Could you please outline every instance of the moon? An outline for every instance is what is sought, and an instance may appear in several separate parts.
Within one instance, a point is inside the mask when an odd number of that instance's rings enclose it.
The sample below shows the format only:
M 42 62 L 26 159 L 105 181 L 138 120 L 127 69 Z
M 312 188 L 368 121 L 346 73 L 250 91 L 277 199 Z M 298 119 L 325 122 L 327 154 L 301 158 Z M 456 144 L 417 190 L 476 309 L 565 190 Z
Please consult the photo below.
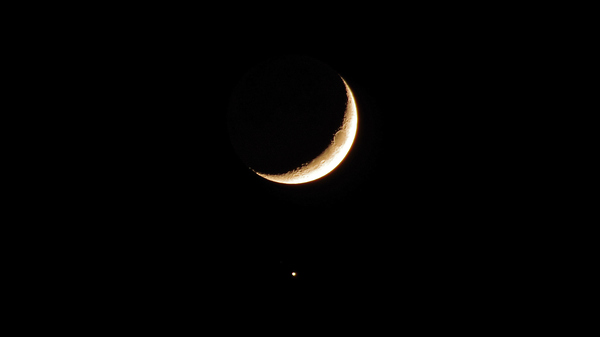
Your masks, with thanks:
M 318 156 L 309 162 L 303 164 L 297 168 L 282 174 L 268 174 L 259 172 L 251 168 L 259 176 L 273 182 L 284 184 L 301 184 L 313 181 L 323 177 L 335 169 L 344 159 L 349 152 L 353 144 L 356 135 L 358 123 L 358 114 L 354 97 L 351 90 L 345 80 L 340 76 L 346 88 L 347 102 L 342 125 L 334 134 L 328 147 Z

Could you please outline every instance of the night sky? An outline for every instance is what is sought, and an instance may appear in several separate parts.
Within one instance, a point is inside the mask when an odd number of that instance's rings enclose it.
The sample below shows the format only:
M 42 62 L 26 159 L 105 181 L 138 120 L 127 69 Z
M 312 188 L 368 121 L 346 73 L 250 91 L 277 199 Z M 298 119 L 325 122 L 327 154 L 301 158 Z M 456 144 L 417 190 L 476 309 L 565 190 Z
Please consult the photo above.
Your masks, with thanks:
M 92 149 L 110 160 L 93 159 L 89 164 L 97 170 L 93 184 L 98 190 L 98 201 L 81 207 L 95 218 L 95 240 L 103 247 L 97 258 L 102 264 L 109 284 L 120 291 L 142 294 L 151 290 L 158 301 L 173 298 L 221 298 L 223 306 L 273 298 L 284 302 L 288 299 L 317 307 L 322 294 L 339 304 L 395 297 L 413 303 L 455 303 L 469 294 L 503 293 L 496 283 L 504 278 L 501 260 L 512 252 L 501 243 L 518 222 L 507 208 L 519 207 L 509 194 L 517 167 L 506 163 L 502 147 L 511 137 L 501 132 L 508 116 L 503 95 L 511 89 L 490 80 L 510 71 L 495 56 L 484 35 L 467 35 L 438 28 L 391 24 L 375 34 L 362 34 L 358 28 L 311 36 L 300 32 L 275 39 L 255 31 L 217 38 L 204 30 L 198 35 L 192 20 L 174 28 L 141 34 L 134 39 L 120 36 L 121 44 L 96 57 L 89 75 L 98 78 L 97 90 L 90 90 L 94 122 L 89 128 L 99 132 Z M 358 133 L 348 156 L 332 173 L 314 182 L 291 186 L 269 182 L 253 173 L 235 151 L 230 139 L 227 113 L 235 87 L 250 70 L 268 59 L 291 54 L 312 57 L 342 75 L 354 93 L 358 110 Z
M 486 172 L 494 162 L 485 153 L 494 149 L 480 140 L 490 120 L 480 116 L 481 98 L 476 96 L 477 82 L 464 73 L 459 63 L 451 66 L 438 61 L 440 50 L 386 49 L 360 50 L 355 54 L 340 50 L 324 52 L 317 48 L 259 49 L 254 53 L 246 49 L 238 54 L 219 55 L 189 68 L 175 68 L 175 79 L 184 78 L 184 82 L 173 84 L 165 110 L 156 109 L 153 130 L 147 130 L 158 154 L 148 153 L 151 166 L 142 188 L 148 189 L 149 211 L 160 213 L 150 219 L 156 240 L 166 246 L 167 256 L 182 268 L 207 268 L 216 283 L 224 282 L 243 293 L 253 294 L 258 289 L 267 294 L 273 284 L 302 292 L 322 291 L 328 287 L 344 293 L 346 288 L 364 294 L 402 288 L 411 294 L 433 294 L 445 287 L 465 287 L 473 283 L 473 273 L 484 279 L 491 276 L 476 271 L 494 258 L 478 251 L 495 239 L 494 229 L 503 215 L 485 213 L 496 206 L 485 194 L 503 178 Z M 298 186 L 287 186 L 266 181 L 253 173 L 235 152 L 229 138 L 226 114 L 231 93 L 244 74 L 262 61 L 282 53 L 304 54 L 325 63 L 344 77 L 355 94 L 359 115 L 358 133 L 350 153 L 338 168 L 318 181 Z

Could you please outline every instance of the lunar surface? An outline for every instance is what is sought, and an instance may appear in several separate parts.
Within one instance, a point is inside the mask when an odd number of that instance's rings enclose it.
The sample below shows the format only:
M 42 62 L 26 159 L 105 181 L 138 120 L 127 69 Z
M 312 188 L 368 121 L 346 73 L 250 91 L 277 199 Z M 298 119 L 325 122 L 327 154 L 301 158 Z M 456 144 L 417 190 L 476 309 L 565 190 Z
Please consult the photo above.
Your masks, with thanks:
M 346 88 L 347 102 L 342 125 L 333 136 L 330 145 L 319 155 L 311 161 L 303 164 L 297 168 L 282 174 L 268 174 L 259 172 L 251 168 L 256 174 L 268 180 L 279 183 L 286 184 L 300 184 L 310 182 L 318 179 L 326 175 L 335 169 L 344 159 L 350 150 L 354 141 L 356 135 L 358 122 L 358 114 L 354 98 L 351 90 L 343 78 L 341 78 Z

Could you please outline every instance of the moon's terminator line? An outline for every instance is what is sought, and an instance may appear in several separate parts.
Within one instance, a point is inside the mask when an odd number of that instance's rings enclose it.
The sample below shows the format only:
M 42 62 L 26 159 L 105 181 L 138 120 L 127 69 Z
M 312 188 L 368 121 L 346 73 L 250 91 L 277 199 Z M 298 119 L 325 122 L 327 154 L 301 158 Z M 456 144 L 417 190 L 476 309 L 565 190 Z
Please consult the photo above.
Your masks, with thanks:
M 339 130 L 335 133 L 330 145 L 318 156 L 310 162 L 306 163 L 295 169 L 282 174 L 265 174 L 252 169 L 256 174 L 268 180 L 285 184 L 300 184 L 316 180 L 326 175 L 335 169 L 344 159 L 350 150 L 356 136 L 358 121 L 357 109 L 353 95 L 350 89 L 344 79 L 340 77 L 344 83 L 348 100 L 346 106 L 343 123 Z

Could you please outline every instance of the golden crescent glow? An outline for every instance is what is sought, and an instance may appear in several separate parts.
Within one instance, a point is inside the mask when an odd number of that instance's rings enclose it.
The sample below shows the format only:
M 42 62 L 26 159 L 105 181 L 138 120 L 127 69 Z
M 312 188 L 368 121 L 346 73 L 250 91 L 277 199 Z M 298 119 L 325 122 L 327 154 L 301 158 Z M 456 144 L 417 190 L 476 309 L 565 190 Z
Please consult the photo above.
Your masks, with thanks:
M 321 154 L 311 161 L 302 165 L 302 166 L 286 173 L 273 175 L 262 173 L 252 170 L 257 174 L 265 179 L 279 183 L 288 184 L 300 184 L 316 180 L 326 175 L 336 168 L 341 163 L 348 153 L 354 141 L 356 134 L 358 122 L 357 110 L 352 92 L 343 78 L 342 79 L 346 88 L 348 100 L 342 126 L 335 134 L 331 143 Z

